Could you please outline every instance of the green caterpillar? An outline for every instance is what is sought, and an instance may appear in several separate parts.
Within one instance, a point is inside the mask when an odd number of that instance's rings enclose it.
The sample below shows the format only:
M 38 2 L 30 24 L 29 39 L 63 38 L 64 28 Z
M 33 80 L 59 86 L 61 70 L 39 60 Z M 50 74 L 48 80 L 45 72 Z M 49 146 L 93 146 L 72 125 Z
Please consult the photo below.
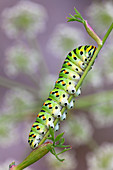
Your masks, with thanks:
M 59 128 L 60 122 L 61 121 L 66 119 L 67 110 L 73 107 L 74 105 L 75 100 L 74 98 L 78 96 L 81 92 L 80 87 L 77 92 L 76 90 L 76 86 L 82 75 L 87 66 L 90 61 L 96 50 L 96 47 L 91 45 L 87 45 L 83 46 L 80 46 L 72 51 L 68 54 L 62 66 L 61 71 L 60 71 L 58 80 L 56 81 L 54 89 L 51 91 L 48 98 L 44 103 L 42 107 L 40 112 L 38 114 L 35 122 L 32 126 L 29 136 L 28 142 L 33 150 L 34 149 L 38 146 L 38 145 L 41 140 L 49 128 L 49 126 L 55 130 L 56 132 Z M 57 118 L 60 120 L 54 128 L 54 121 L 56 117 Z M 70 95 L 73 95 L 73 98 L 69 104 L 68 99 Z M 61 112 L 61 111 L 63 107 L 66 107 L 66 109 L 62 115 Z

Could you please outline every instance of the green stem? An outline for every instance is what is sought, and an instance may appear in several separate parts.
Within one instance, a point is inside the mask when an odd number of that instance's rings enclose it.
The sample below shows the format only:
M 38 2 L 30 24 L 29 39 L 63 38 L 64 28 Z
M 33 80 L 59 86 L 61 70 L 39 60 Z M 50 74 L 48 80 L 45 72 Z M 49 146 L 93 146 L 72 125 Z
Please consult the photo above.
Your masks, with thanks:
M 96 58 L 99 52 L 103 46 L 106 40 L 113 28 L 113 24 L 111 24 L 111 26 L 109 28 L 102 41 L 102 44 L 99 44 L 99 45 L 90 62 L 84 72 L 76 87 L 76 92 L 79 88 L 79 86 L 80 88 L 84 79 L 88 73 Z M 39 144 L 39 145 L 43 144 L 46 139 L 50 133 L 48 132 L 50 131 L 48 131 L 43 138 Z M 72 100 L 73 96 L 74 95 L 70 95 L 68 101 L 70 102 Z M 54 124 L 55 125 L 58 123 L 59 119 L 55 119 Z M 63 109 L 61 111 L 62 115 L 66 109 L 64 106 Z
M 94 31 L 88 23 L 87 20 L 83 20 L 85 21 L 83 23 L 86 30 L 89 35 L 97 42 L 98 46 L 102 45 L 102 41 L 99 37 Z
M 113 28 L 113 23 L 112 23 L 105 35 L 102 41 L 103 46 L 107 38 L 111 32 Z

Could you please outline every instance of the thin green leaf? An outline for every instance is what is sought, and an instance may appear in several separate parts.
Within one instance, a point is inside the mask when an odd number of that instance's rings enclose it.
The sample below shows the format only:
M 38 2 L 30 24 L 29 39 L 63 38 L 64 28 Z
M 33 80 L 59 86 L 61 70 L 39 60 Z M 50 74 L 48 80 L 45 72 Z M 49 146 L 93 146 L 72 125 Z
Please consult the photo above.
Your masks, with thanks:
M 53 146 L 52 145 L 50 149 L 49 147 L 49 151 L 54 155 L 56 155 L 56 154 L 55 150 Z
M 71 17 L 67 22 L 75 21 L 75 19 L 71 19 Z
M 54 129 L 50 127 L 49 126 L 49 131 L 52 138 L 51 140 L 54 141 Z
M 71 150 L 71 148 L 67 148 L 67 150 L 65 147 L 65 149 L 58 153 L 57 155 L 59 155 L 69 150 Z
M 55 142 L 59 141 L 64 134 L 64 132 L 56 136 L 55 140 L 53 141 Z
M 71 146 L 69 145 L 62 145 L 59 144 L 55 145 L 55 147 L 66 148 L 66 147 L 70 147 L 71 149 Z
M 80 18 L 81 19 L 79 15 L 77 14 L 75 14 L 74 17 L 76 18 Z
M 56 153 L 55 156 L 60 162 L 62 162 L 66 159 L 60 159 Z
M 66 22 L 77 21 L 83 23 L 83 21 L 75 17 L 70 14 L 68 14 L 72 17 L 67 17 L 68 21 Z
M 51 137 L 46 137 L 48 138 L 46 139 L 53 140 L 53 138 Z
M 76 8 L 74 6 L 75 13 L 78 14 L 79 17 L 82 18 L 81 14 L 80 14 Z
M 73 15 L 69 14 L 69 17 L 70 15 L 72 19 L 76 19 Z
M 62 137 L 59 142 L 59 144 L 63 145 L 65 141 L 64 137 L 63 139 Z

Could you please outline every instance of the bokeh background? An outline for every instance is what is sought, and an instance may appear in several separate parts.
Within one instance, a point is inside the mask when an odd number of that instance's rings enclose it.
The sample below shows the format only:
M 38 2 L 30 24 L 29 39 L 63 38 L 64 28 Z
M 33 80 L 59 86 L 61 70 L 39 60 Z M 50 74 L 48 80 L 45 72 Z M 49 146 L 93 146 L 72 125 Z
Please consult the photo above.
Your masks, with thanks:
M 68 23 L 66 17 L 69 16 L 69 13 L 74 14 L 74 7 L 76 7 L 102 39 L 113 20 L 113 1 L 89 0 L 79 1 L 81 0 L 31 0 L 1 0 L 0 3 L 0 170 L 7 170 L 10 163 L 14 160 L 18 165 L 31 151 L 31 150 L 27 142 L 30 129 L 44 101 L 53 87 L 63 62 L 68 52 L 80 45 L 90 44 L 97 45 L 87 34 L 82 24 L 76 22 Z M 73 148 L 61 156 L 67 160 L 62 163 L 58 162 L 53 155 L 49 154 L 36 163 L 27 168 L 29 170 L 48 170 L 64 170 L 112 170 L 113 168 L 113 86 L 113 34 L 112 32 L 97 58 L 93 68 L 85 80 L 82 87 L 82 94 L 76 101 L 75 108 L 70 111 L 67 117 L 67 120 L 61 123 L 60 132 L 65 132 L 64 136 L 66 140 L 66 144 L 70 144 Z

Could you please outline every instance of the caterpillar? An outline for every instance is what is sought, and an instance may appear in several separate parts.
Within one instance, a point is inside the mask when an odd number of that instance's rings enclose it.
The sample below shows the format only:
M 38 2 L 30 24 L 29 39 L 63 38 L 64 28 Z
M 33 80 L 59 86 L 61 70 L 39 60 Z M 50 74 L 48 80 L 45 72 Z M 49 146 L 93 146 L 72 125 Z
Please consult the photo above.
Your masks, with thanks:
M 29 136 L 28 142 L 33 150 L 37 147 L 41 140 L 44 136 L 49 128 L 49 126 L 55 130 L 56 132 L 59 128 L 60 122 L 66 119 L 67 110 L 74 107 L 75 97 L 76 97 L 81 94 L 81 89 L 79 88 L 76 92 L 76 86 L 82 75 L 87 67 L 87 66 L 90 61 L 96 50 L 96 47 L 92 45 L 86 45 L 84 46 L 80 46 L 69 52 L 63 64 L 60 73 L 59 71 L 59 76 L 56 82 L 55 83 L 54 89 L 49 93 L 49 96 L 42 106 L 41 110 L 38 114 L 36 120 L 33 124 L 30 131 Z M 68 99 L 70 95 L 74 95 L 70 103 L 69 104 Z M 54 126 L 54 121 L 57 117 L 59 120 L 56 126 Z M 61 111 L 63 107 L 67 107 L 63 114 L 61 114 Z

